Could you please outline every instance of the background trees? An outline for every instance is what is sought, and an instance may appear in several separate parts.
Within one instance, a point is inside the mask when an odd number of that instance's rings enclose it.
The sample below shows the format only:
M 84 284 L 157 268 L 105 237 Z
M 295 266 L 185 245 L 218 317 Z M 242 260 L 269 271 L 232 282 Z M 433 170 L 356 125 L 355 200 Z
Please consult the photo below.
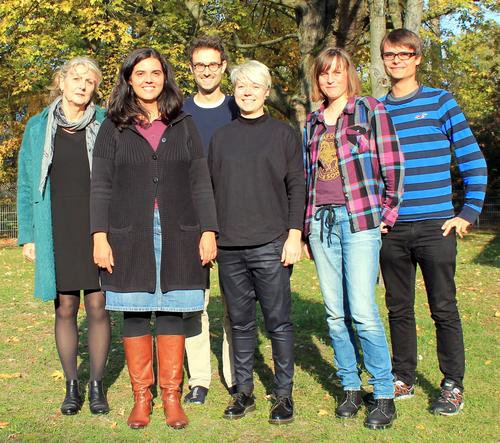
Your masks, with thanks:
M 419 32 L 426 40 L 425 63 L 421 78 L 428 84 L 449 89 L 454 93 L 469 118 L 489 158 L 490 170 L 499 167 L 495 146 L 498 135 L 495 124 L 498 119 L 498 66 L 496 50 L 498 46 L 498 24 L 484 12 L 495 8 L 493 0 L 430 0 L 424 8 L 422 0 L 184 0 L 4 0 L 0 5 L 0 160 L 0 184 L 12 182 L 15 176 L 16 157 L 22 131 L 27 118 L 40 110 L 46 102 L 46 87 L 56 66 L 73 55 L 85 53 L 95 57 L 103 69 L 104 81 L 101 90 L 102 100 L 109 94 L 121 60 L 133 48 L 147 45 L 154 46 L 166 54 L 176 69 L 178 82 L 187 94 L 193 89 L 185 52 L 191 38 L 198 34 L 207 32 L 217 34 L 226 42 L 231 64 L 246 58 L 257 58 L 272 68 L 274 85 L 269 103 L 274 113 L 288 120 L 299 130 L 307 114 L 314 106 L 310 98 L 309 70 L 315 55 L 328 44 L 344 47 L 354 55 L 366 92 L 379 97 L 385 90 L 383 69 L 378 54 L 379 42 L 387 30 L 403 25 Z M 442 21 L 453 12 L 456 20 L 442 27 Z

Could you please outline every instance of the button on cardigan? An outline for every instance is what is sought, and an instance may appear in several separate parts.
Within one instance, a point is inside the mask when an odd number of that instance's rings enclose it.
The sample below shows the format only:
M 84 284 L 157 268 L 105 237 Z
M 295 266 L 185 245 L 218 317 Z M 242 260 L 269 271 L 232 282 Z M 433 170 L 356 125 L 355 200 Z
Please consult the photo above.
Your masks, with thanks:
M 212 187 L 199 135 L 190 116 L 182 113 L 167 128 L 155 153 L 148 142 L 131 125 L 120 131 L 110 119 L 105 120 L 97 137 L 94 153 L 91 193 L 91 232 L 107 232 L 115 264 L 112 275 L 105 270 L 101 272 L 102 289 L 120 292 L 155 292 L 155 263 L 153 241 L 153 209 L 156 198 L 160 214 L 162 234 L 161 281 L 161 292 L 180 289 L 204 289 L 207 284 L 207 269 L 202 267 L 199 252 L 199 242 L 202 231 L 218 231 Z

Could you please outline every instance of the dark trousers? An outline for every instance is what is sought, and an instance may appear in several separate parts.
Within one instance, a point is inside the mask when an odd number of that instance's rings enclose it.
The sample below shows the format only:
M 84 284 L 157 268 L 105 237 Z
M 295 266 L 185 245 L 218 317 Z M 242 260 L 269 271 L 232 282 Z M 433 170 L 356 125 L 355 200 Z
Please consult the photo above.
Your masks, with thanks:
M 271 339 L 275 373 L 275 395 L 291 395 L 294 370 L 293 339 L 293 329 L 290 317 L 291 309 L 291 298 L 290 283 L 291 267 L 284 267 L 280 261 L 284 241 L 278 239 L 262 246 L 241 248 L 218 248 L 219 277 L 221 288 L 225 296 L 231 327 L 234 365 L 237 389 L 249 395 L 253 390 L 253 372 L 257 330 L 256 325 L 256 302 L 259 301 L 262 311 L 266 330 Z
M 437 352 L 440 369 L 445 378 L 456 382 L 462 389 L 465 366 L 464 346 L 462 328 L 456 301 L 456 289 L 454 279 L 456 260 L 456 237 L 453 231 L 447 237 L 443 237 L 441 227 L 445 219 L 398 223 L 384 236 L 381 252 L 381 268 L 386 289 L 386 304 L 388 309 L 393 355 L 393 371 L 396 377 L 408 385 L 414 384 L 417 364 L 417 340 L 414 308 L 415 298 L 415 284 L 416 264 L 420 266 L 425 284 L 430 311 L 436 328 Z

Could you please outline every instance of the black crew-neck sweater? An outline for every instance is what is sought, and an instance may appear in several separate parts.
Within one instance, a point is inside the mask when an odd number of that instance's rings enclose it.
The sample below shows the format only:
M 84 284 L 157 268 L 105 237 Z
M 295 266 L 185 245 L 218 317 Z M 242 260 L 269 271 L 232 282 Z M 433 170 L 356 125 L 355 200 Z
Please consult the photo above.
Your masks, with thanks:
M 287 230 L 292 228 L 302 230 L 304 213 L 305 187 L 302 156 L 299 137 L 289 125 L 265 114 L 257 119 L 246 119 L 240 116 L 232 122 L 216 131 L 211 140 L 208 159 L 214 190 L 219 226 L 218 245 L 222 247 L 249 246 L 265 244 L 285 234 Z

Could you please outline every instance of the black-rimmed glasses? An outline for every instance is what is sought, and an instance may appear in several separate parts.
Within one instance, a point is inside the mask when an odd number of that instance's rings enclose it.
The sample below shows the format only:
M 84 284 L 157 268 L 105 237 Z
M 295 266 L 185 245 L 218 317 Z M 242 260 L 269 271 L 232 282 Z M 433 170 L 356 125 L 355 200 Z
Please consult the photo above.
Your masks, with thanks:
M 196 63 L 192 65 L 193 69 L 197 72 L 200 73 L 204 72 L 207 67 L 211 72 L 216 72 L 221 68 L 222 64 L 223 63 L 221 63 L 212 62 L 208 64 L 200 63 Z
M 398 53 L 392 52 L 386 52 L 382 53 L 382 56 L 383 60 L 389 61 L 393 61 L 396 57 L 397 56 L 399 60 L 403 61 L 407 61 L 408 60 L 412 57 L 416 56 L 418 54 L 415 52 L 411 52 L 403 51 L 401 52 L 396 52 Z

